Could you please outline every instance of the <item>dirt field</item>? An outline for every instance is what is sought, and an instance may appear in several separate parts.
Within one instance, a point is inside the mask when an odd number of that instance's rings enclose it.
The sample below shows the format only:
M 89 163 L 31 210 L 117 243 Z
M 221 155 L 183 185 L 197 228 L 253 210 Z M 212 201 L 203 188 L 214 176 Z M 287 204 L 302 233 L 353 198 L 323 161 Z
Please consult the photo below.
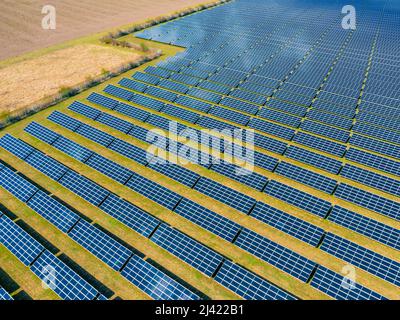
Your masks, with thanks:
M 112 47 L 107 47 L 99 45 L 87 44 L 89 45 L 80 45 L 46 54 L 40 57 L 17 63 L 0 70 L 0 108 L 2 112 L 8 112 L 21 109 L 29 106 L 47 97 L 57 95 L 61 87 L 71 87 L 76 85 L 82 83 L 89 78 L 94 78 L 101 75 L 103 71 L 113 71 L 121 66 L 138 60 L 141 56 L 137 53 Z
M 120 26 L 164 14 L 195 5 L 206 2 L 205 0 L 121 0 L 117 1 L 105 0 L 55 0 L 51 1 L 43 0 L 1 0 L 0 5 L 0 39 L 1 43 L 0 54 L 0 60 L 8 58 L 41 48 L 56 44 L 82 36 Z M 41 26 L 43 16 L 41 12 L 43 6 L 49 4 L 55 6 L 57 17 L 57 30 L 43 30 Z

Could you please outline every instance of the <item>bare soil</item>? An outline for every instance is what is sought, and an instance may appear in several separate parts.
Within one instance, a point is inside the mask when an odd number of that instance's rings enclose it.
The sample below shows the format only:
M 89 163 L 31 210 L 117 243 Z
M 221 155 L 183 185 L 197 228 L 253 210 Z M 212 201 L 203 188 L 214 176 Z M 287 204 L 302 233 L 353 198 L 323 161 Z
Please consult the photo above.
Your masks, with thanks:
M 142 21 L 154 17 L 206 2 L 205 0 L 121 0 L 117 1 L 103 0 L 55 0 L 51 1 L 45 0 L 1 0 L 0 5 L 0 60 L 8 58 L 84 36 L 128 24 Z M 51 4 L 56 8 L 57 24 L 56 30 L 44 30 L 41 23 L 44 16 L 41 12 L 43 5 Z

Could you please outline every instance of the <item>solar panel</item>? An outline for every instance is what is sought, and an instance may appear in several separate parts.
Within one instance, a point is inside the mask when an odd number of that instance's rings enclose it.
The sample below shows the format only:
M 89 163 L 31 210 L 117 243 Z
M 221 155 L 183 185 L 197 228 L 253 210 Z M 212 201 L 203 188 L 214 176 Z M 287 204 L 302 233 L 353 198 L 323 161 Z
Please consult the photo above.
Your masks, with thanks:
M 304 192 L 283 184 L 279 182 L 275 181 L 270 181 L 267 186 L 264 192 L 271 196 L 272 196 L 307 211 L 320 217 L 325 217 L 331 207 L 330 203 L 326 201 Z
M 200 177 L 200 175 L 181 166 L 171 163 L 165 163 L 167 164 L 161 163 L 162 164 L 154 163 L 150 163 L 147 167 L 175 180 L 176 181 L 185 185 L 192 188 L 196 182 Z
M 124 133 L 126 133 L 130 131 L 134 126 L 134 125 L 129 122 L 113 116 L 109 114 L 105 113 L 103 113 L 95 120 Z
M 318 266 L 316 273 L 315 273 L 311 282 L 311 286 L 317 289 L 338 300 L 386 300 L 386 298 L 379 294 L 357 283 L 353 282 L 350 284 L 348 279 L 343 276 L 332 271 L 322 266 Z
M 200 298 L 195 294 L 174 280 L 170 277 L 163 273 L 147 262 L 135 255 L 134 254 L 127 264 L 123 269 L 121 273 L 123 276 L 139 288 L 153 298 L 159 300 L 199 300 Z
M 256 118 L 252 118 L 249 123 L 248 127 L 255 129 L 268 134 L 282 138 L 286 140 L 291 140 L 294 134 L 294 130 L 280 125 L 269 122 Z
M 78 144 L 66 138 L 62 137 L 60 137 L 52 146 L 79 161 L 84 162 L 93 154 L 93 152 L 86 148 L 81 146 Z
M 280 175 L 284 176 L 322 191 L 331 195 L 337 185 L 337 181 L 332 179 L 305 169 L 286 162 L 281 162 L 275 170 L 274 172 Z
M 112 135 L 106 133 L 98 129 L 85 124 L 84 124 L 76 130 L 76 133 L 99 144 L 105 147 L 106 147 L 112 143 L 115 139 Z
M 278 287 L 268 282 L 260 277 L 230 261 L 224 261 L 224 263 L 214 279 L 224 286 L 237 294 L 247 300 L 295 300 L 296 298 L 292 295 L 284 291 Z
M 309 279 L 312 271 L 316 265 L 315 263 L 300 255 L 268 239 L 263 237 L 252 231 L 247 229 L 243 229 L 234 243 L 237 246 L 285 272 L 305 282 Z
M 349 137 L 349 132 L 321 124 L 309 120 L 305 120 L 302 124 L 300 128 L 305 131 L 311 132 L 316 134 L 319 135 L 326 137 L 345 143 L 348 141 Z
M 219 120 L 206 116 L 202 116 L 197 122 L 196 124 L 205 128 L 213 130 L 214 129 L 222 131 L 223 130 L 232 130 L 239 129 L 239 127 L 235 126 Z
M 204 100 L 214 103 L 219 103 L 222 97 L 222 95 L 214 93 L 210 91 L 203 90 L 198 88 L 191 88 L 187 93 L 187 95 Z
M 175 101 L 177 97 L 177 94 L 173 93 L 173 92 L 162 89 L 155 87 L 150 86 L 143 92 L 146 94 L 171 102 Z
M 10 301 L 14 300 L 11 296 L 4 288 L 0 287 L 0 300 L 6 301 Z
M 175 103 L 185 106 L 189 108 L 198 110 L 202 112 L 207 113 L 212 106 L 211 104 L 198 100 L 191 98 L 187 96 L 180 96 L 176 99 Z
M 117 87 L 113 85 L 107 85 L 107 86 L 103 91 L 106 93 L 119 98 L 125 100 L 129 101 L 134 95 L 134 93 L 130 91 Z
M 257 115 L 258 116 L 262 118 L 274 121 L 291 126 L 291 127 L 298 128 L 301 123 L 301 118 L 296 116 L 294 116 L 278 111 L 272 110 L 274 109 L 261 108 Z
M 41 191 L 39 191 L 28 201 L 27 205 L 33 210 L 54 225 L 59 229 L 64 232 L 68 232 L 72 227 L 80 218 L 77 214 L 73 212 L 59 202 L 48 195 Z
M 155 232 L 150 239 L 158 245 L 208 276 L 211 276 L 216 270 L 223 260 L 223 257 L 205 246 L 163 223 Z
M 160 223 L 158 219 L 155 218 L 146 212 L 142 210 L 130 203 L 120 198 L 113 194 L 112 194 L 100 205 L 100 209 L 142 235 L 149 237 L 150 235 L 158 225 Z
M 343 183 L 342 182 L 336 190 L 334 195 L 339 198 L 356 204 L 368 209 L 397 220 L 400 220 L 400 203 L 393 201 L 371 193 L 357 188 Z
M 125 184 L 132 175 L 132 171 L 106 158 L 98 154 L 95 154 L 85 163 L 89 166 L 122 184 Z
M 398 286 L 400 283 L 400 263 L 390 259 L 345 239 L 330 233 L 328 233 L 324 239 L 320 249 L 332 255 L 366 271 Z
M 345 153 L 345 158 L 355 162 L 360 163 L 378 170 L 400 176 L 400 163 L 393 160 L 389 159 L 360 150 L 351 148 Z
M 298 143 L 309 147 L 318 150 L 341 157 L 343 156 L 346 150 L 346 146 L 321 138 L 300 132 L 295 135 L 293 141 Z
M 109 195 L 109 191 L 101 187 L 92 181 L 82 176 L 77 173 L 72 171 L 68 171 L 59 181 L 63 186 L 72 191 L 87 201 L 91 203 L 96 206 L 97 206 Z
M 158 85 L 160 87 L 174 91 L 179 93 L 184 94 L 189 90 L 189 87 L 185 85 L 168 80 L 164 79 L 162 79 Z
M 25 202 L 33 196 L 38 190 L 38 188 L 17 174 L 13 171 L 6 167 L 4 167 L 0 172 L 0 186 L 11 193 L 17 198 L 23 202 Z
M 209 114 L 213 115 L 218 117 L 241 125 L 245 125 L 249 122 L 250 118 L 250 116 L 234 111 L 221 107 L 213 107 L 209 112 Z
M 128 260 L 132 254 L 130 250 L 119 243 L 108 235 L 89 223 L 81 219 L 68 234 L 71 238 L 108 265 L 117 271 L 121 270 L 123 266 Z
M 351 137 L 350 141 L 350 145 L 357 146 L 361 148 L 377 152 L 378 153 L 392 157 L 396 159 L 400 159 L 400 146 L 396 146 L 396 145 L 377 140 L 359 135 L 355 134 Z
M 289 146 L 284 155 L 289 158 L 294 159 L 299 161 L 321 169 L 334 174 L 338 174 L 342 166 L 342 162 L 338 160 L 333 159 L 329 157 L 325 156 L 300 148 L 296 146 Z
M 207 178 L 203 177 L 195 185 L 194 189 L 200 192 L 232 207 L 242 212 L 247 213 L 249 212 L 256 202 L 256 200 L 246 195 L 225 186 Z
M 162 109 L 164 107 L 165 103 L 160 101 L 153 98 L 148 97 L 140 94 L 137 94 L 130 99 L 130 101 L 141 106 L 152 109 L 153 110 L 158 111 Z
M 48 118 L 50 120 L 57 124 L 58 124 L 72 131 L 76 131 L 82 124 L 83 123 L 79 121 L 62 113 L 58 111 L 54 111 Z
M 226 162 L 219 164 L 215 164 L 210 167 L 211 170 L 216 172 L 229 178 L 244 184 L 250 187 L 259 191 L 263 189 L 266 184 L 268 180 L 267 178 L 259 174 L 250 171 L 244 168 Z
M 346 164 L 340 173 L 340 175 L 347 178 L 388 193 L 395 195 L 400 196 L 400 181 L 360 168 L 354 166 L 349 164 Z
M 188 199 L 183 198 L 174 210 L 174 212 L 194 223 L 211 232 L 230 242 L 232 241 L 237 234 L 240 228 L 240 226 L 234 222 L 202 206 Z
M 51 253 L 47 251 L 44 251 L 31 267 L 32 272 L 36 274 L 39 278 L 50 286 L 56 294 L 58 294 L 63 300 L 94 300 L 98 293 L 99 292 L 76 273 Z M 56 276 L 54 280 L 49 276 L 49 273 L 53 271 Z
M 332 211 L 328 217 L 329 220 L 344 227 L 352 230 L 389 246 L 396 249 L 400 249 L 400 230 L 394 228 L 390 226 L 384 224 L 375 220 L 359 214 L 346 209 L 339 206 L 335 206 Z
M 116 106 L 118 103 L 118 101 L 114 99 L 104 96 L 95 92 L 91 93 L 87 99 L 87 100 L 91 102 L 102 106 L 109 109 L 113 110 Z
M 178 194 L 142 176 L 136 174 L 127 182 L 126 186 L 127 186 L 136 192 L 143 195 L 148 198 L 170 210 L 172 210 L 176 205 L 182 197 Z
M 108 146 L 109 149 L 114 151 L 120 154 L 141 164 L 145 165 L 148 161 L 148 155 L 146 151 L 129 143 L 119 139 L 115 139 L 115 141 Z
M 249 92 L 238 89 L 234 89 L 230 94 L 230 96 L 234 97 L 248 101 L 261 105 L 263 105 L 267 100 L 267 98 L 263 96 Z
M 8 134 L 6 134 L 6 135 L 0 138 L 0 147 L 1 147 L 13 154 L 22 159 L 24 159 L 30 155 L 34 150 L 32 147 L 21 141 Z
M 141 81 L 155 85 L 159 82 L 160 79 L 157 77 L 149 74 L 138 72 L 136 72 L 132 77 L 137 80 Z
M 149 117 L 150 113 L 146 111 L 140 109 L 131 105 L 130 105 L 123 103 L 119 103 L 115 109 L 115 111 L 125 115 L 134 119 L 136 119 L 143 122 Z
M 69 169 L 62 164 L 38 151 L 34 151 L 29 157 L 25 159 L 26 162 L 52 179 L 58 181 L 67 171 Z
M 313 246 L 317 246 L 322 237 L 324 230 L 296 217 L 290 215 L 267 204 L 260 202 L 258 202 L 254 209 L 251 213 L 250 216 L 255 218 L 275 228 L 284 232 L 309 244 Z
M 75 112 L 85 116 L 93 120 L 97 118 L 101 113 L 102 112 L 98 110 L 82 103 L 77 101 L 75 101 L 67 108 Z
M 171 105 L 167 105 L 160 111 L 174 117 L 187 121 L 191 123 L 195 123 L 199 118 L 201 116 L 197 113 L 181 108 Z
M 24 230 L 15 223 L 9 218 L 0 211 L 0 243 L 8 249 L 12 253 L 23 263 L 28 266 L 44 251 L 44 247 L 33 238 Z
M 60 135 L 54 132 L 35 122 L 31 122 L 24 130 L 24 131 L 41 140 L 49 144 L 53 144 L 54 141 L 60 137 Z
M 147 88 L 147 85 L 143 83 L 129 79 L 125 78 L 124 78 L 120 80 L 118 84 L 122 86 L 130 89 L 135 91 L 142 92 Z
M 225 106 L 253 115 L 255 115 L 258 111 L 260 107 L 252 104 L 228 97 L 226 97 L 221 100 L 219 104 Z

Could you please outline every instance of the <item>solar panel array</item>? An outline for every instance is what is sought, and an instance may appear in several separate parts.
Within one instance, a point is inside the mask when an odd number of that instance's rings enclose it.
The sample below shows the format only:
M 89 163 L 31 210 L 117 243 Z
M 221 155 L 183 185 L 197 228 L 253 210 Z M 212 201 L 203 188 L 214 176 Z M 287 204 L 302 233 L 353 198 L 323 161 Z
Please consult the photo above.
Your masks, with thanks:
M 290 290 L 301 293 L 293 283 L 300 282 L 313 293 L 319 292 L 335 299 L 358 300 L 383 299 L 388 286 L 379 286 L 381 280 L 390 286 L 399 286 L 399 260 L 394 258 L 399 248 L 400 173 L 399 102 L 398 9 L 392 0 L 384 5 L 369 2 L 357 5 L 357 30 L 341 29 L 342 14 L 329 2 L 310 5 L 302 2 L 238 0 L 145 29 L 135 34 L 138 38 L 176 45 L 187 48 L 174 56 L 154 63 L 105 86 L 102 93 L 93 92 L 83 101 L 75 101 L 64 111 L 55 111 L 45 120 L 30 123 L 23 132 L 13 131 L 18 139 L 6 133 L 0 137 L 1 158 L 0 167 L 0 186 L 10 194 L 154 299 L 199 299 L 200 295 L 161 267 L 142 257 L 132 248 L 76 211 L 72 202 L 66 205 L 46 191 L 41 182 L 35 184 L 13 168 L 10 156 L 18 158 L 17 167 L 24 163 L 35 169 L 32 177 L 48 177 L 60 188 L 66 188 L 85 203 L 123 224 L 176 258 L 244 299 L 298 299 Z M 55 292 L 64 299 L 105 299 L 103 295 L 5 215 L 0 213 L 0 242 L 40 278 L 46 278 L 43 267 L 50 266 L 62 274 Z M 373 275 L 367 288 L 330 269 L 331 260 L 351 264 Z M 222 158 L 238 147 L 242 154 L 236 158 L 242 160 L 251 148 L 239 146 L 238 141 L 252 136 L 247 128 L 254 131 L 254 171 Z M 202 133 L 200 129 L 234 130 L 234 144 L 215 138 L 215 132 L 199 143 L 190 135 Z M 146 152 L 152 143 L 167 155 L 173 154 L 190 161 L 190 167 L 172 162 L 160 163 L 162 157 Z M 275 274 L 286 273 L 280 279 L 262 278 L 263 268 L 254 268 L 254 261 L 273 270 Z M 240 265 L 229 260 L 223 249 L 225 245 L 243 254 Z M 172 122 L 178 129 L 177 134 L 164 138 L 150 129 L 169 130 Z M 97 183 L 102 174 L 120 185 L 116 189 Z M 127 201 L 135 193 L 144 197 L 150 202 Z M 180 138 L 188 138 L 192 143 L 185 153 L 179 152 L 185 145 Z M 388 256 L 374 252 L 377 245 L 384 245 Z M 86 166 L 98 172 L 90 179 Z M 311 9 L 315 19 L 310 19 L 303 13 Z M 82 170 L 70 170 L 69 161 Z M 271 236 L 263 229 L 266 225 L 272 228 Z M 134 193 L 124 194 L 121 188 L 128 188 Z M 125 157 L 124 164 L 117 162 L 120 156 Z M 322 251 L 324 259 L 314 260 Z M 51 155 L 55 148 L 63 154 Z M 55 159 L 69 159 L 64 164 Z M 198 155 L 204 162 L 195 162 Z M 186 220 L 188 227 L 179 225 Z

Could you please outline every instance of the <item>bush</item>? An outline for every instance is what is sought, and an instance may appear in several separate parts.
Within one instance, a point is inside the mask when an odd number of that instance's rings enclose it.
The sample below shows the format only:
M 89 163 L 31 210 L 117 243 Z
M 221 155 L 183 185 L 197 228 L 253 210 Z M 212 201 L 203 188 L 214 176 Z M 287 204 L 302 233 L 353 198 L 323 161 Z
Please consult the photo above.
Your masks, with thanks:
M 144 52 L 148 52 L 149 50 L 148 46 L 144 43 L 140 43 L 141 50 Z
M 59 94 L 60 94 L 62 98 L 68 98 L 73 96 L 77 93 L 75 89 L 68 87 L 64 87 L 64 86 L 59 89 Z

